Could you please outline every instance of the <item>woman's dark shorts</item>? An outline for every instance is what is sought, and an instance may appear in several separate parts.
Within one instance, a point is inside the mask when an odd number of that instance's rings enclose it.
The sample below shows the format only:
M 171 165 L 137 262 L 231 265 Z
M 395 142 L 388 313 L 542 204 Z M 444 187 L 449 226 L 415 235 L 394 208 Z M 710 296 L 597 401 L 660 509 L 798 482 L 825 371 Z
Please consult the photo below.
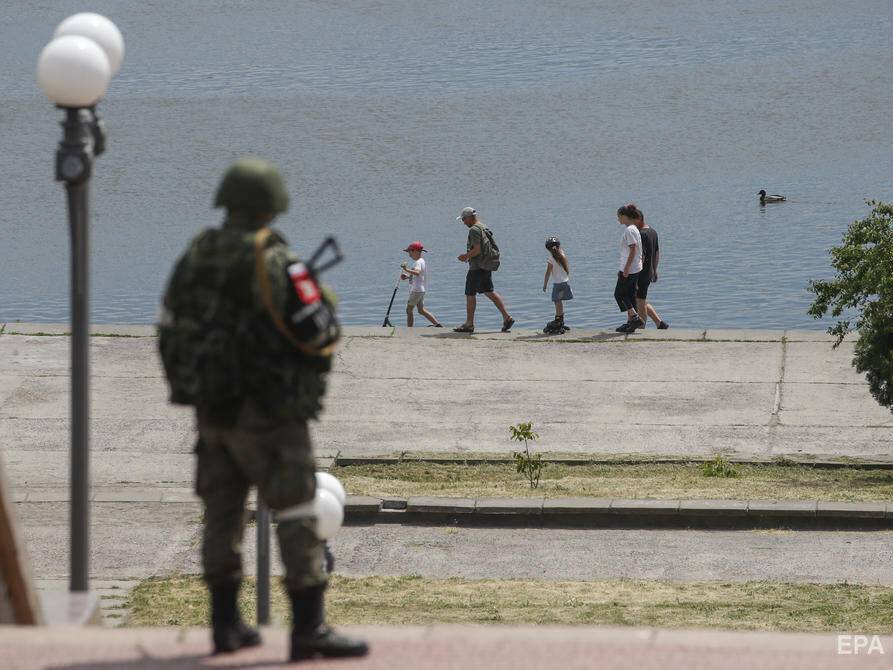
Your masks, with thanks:
M 469 296 L 484 293 L 494 292 L 492 280 L 492 272 L 481 269 L 469 269 L 466 278 L 465 295 Z
M 636 294 L 638 273 L 630 274 L 624 278 L 622 272 L 618 272 L 618 277 L 615 289 L 614 296 L 621 311 L 636 310 Z
M 651 281 L 651 277 L 650 273 L 644 271 L 639 273 L 637 280 L 637 288 L 636 295 L 637 299 L 643 300 L 647 299 L 647 294 Z

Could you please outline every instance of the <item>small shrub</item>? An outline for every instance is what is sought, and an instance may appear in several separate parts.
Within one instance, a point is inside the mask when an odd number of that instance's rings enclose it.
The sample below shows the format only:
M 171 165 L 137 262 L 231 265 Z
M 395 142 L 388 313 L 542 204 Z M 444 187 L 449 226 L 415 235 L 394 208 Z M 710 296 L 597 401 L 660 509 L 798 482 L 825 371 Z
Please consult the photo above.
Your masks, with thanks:
M 701 471 L 703 476 L 708 477 L 735 478 L 740 476 L 740 466 L 729 462 L 722 454 L 717 454 L 712 460 L 704 462 L 701 466 Z
M 539 435 L 533 431 L 532 421 L 509 427 L 511 440 L 524 443 L 524 452 L 514 452 L 513 457 L 515 461 L 517 472 L 525 476 L 529 482 L 531 490 L 537 488 L 541 477 L 542 470 L 545 466 L 540 453 L 531 454 L 529 450 L 529 442 L 537 440 Z

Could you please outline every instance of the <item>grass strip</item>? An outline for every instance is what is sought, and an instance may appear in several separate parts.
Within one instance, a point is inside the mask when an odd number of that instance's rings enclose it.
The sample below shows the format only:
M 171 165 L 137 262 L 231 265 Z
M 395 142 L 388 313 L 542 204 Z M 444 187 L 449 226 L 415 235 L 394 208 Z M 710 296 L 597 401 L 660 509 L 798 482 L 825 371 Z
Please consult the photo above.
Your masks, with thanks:
M 655 465 L 660 464 L 683 465 L 699 464 L 719 457 L 731 463 L 752 465 L 801 466 L 816 468 L 840 468 L 847 467 L 867 469 L 893 469 L 893 460 L 864 459 L 846 456 L 831 456 L 819 458 L 810 454 L 780 454 L 767 458 L 737 456 L 720 452 L 704 455 L 640 453 L 595 453 L 563 452 L 550 450 L 542 452 L 544 462 L 571 465 Z M 340 452 L 332 458 L 335 464 L 346 466 L 377 464 L 391 465 L 400 462 L 422 462 L 466 465 L 514 463 L 515 459 L 510 452 L 453 452 L 395 451 L 387 454 L 354 456 L 345 455 Z
M 720 582 L 683 583 L 639 580 L 575 581 L 424 579 L 420 577 L 334 577 L 326 599 L 330 622 L 336 624 L 400 624 L 465 623 L 601 625 L 813 632 L 857 630 L 873 634 L 893 634 L 893 587 L 840 584 L 802 584 L 759 582 L 732 583 Z M 144 580 L 131 593 L 127 607 L 130 612 L 126 626 L 202 626 L 208 623 L 207 593 L 199 576 L 178 576 Z M 286 595 L 278 584 L 273 588 L 272 607 L 274 621 L 284 626 L 288 620 Z M 241 607 L 247 620 L 254 618 L 254 581 L 247 579 L 241 593 Z
M 833 502 L 893 501 L 893 471 L 852 468 L 819 469 L 803 465 L 738 465 L 734 467 L 735 476 L 705 476 L 704 464 L 611 464 L 569 465 L 550 463 L 545 465 L 538 489 L 531 489 L 512 464 L 436 464 L 409 461 L 395 464 L 349 465 L 332 467 L 330 471 L 341 480 L 350 494 L 377 496 L 410 496 L 425 495 L 471 497 L 582 497 L 647 499 L 814 500 Z

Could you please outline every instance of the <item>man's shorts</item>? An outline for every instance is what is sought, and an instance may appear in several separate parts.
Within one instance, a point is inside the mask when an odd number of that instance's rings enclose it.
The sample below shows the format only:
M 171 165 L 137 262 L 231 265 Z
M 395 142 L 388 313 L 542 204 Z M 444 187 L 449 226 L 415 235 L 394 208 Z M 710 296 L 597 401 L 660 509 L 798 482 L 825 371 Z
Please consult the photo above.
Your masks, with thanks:
M 481 269 L 469 269 L 466 278 L 465 295 L 470 296 L 482 293 L 488 293 L 494 291 L 492 280 L 492 272 Z
M 407 306 L 411 308 L 414 307 L 423 305 L 425 295 L 425 291 L 419 291 L 417 292 L 410 292 L 407 302 Z
M 647 299 L 647 295 L 651 280 L 651 276 L 649 272 L 643 272 L 645 271 L 639 273 L 637 280 L 636 298 L 642 300 Z

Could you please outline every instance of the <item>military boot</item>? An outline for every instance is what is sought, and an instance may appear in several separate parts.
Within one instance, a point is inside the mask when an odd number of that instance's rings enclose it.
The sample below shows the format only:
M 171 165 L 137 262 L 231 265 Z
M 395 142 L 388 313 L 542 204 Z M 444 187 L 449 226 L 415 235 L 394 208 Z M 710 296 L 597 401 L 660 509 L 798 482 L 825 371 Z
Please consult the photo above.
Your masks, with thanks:
M 258 631 L 243 622 L 238 607 L 238 596 L 240 581 L 236 579 L 225 579 L 209 584 L 209 588 L 211 599 L 211 617 L 213 636 L 214 654 L 233 652 L 243 647 L 257 646 L 262 642 Z
M 366 641 L 346 637 L 338 634 L 331 628 L 325 624 L 324 607 L 324 594 L 326 585 L 289 592 L 293 613 L 293 628 L 291 636 L 291 649 L 290 660 L 295 661 L 319 657 L 354 657 L 365 656 L 369 650 Z

